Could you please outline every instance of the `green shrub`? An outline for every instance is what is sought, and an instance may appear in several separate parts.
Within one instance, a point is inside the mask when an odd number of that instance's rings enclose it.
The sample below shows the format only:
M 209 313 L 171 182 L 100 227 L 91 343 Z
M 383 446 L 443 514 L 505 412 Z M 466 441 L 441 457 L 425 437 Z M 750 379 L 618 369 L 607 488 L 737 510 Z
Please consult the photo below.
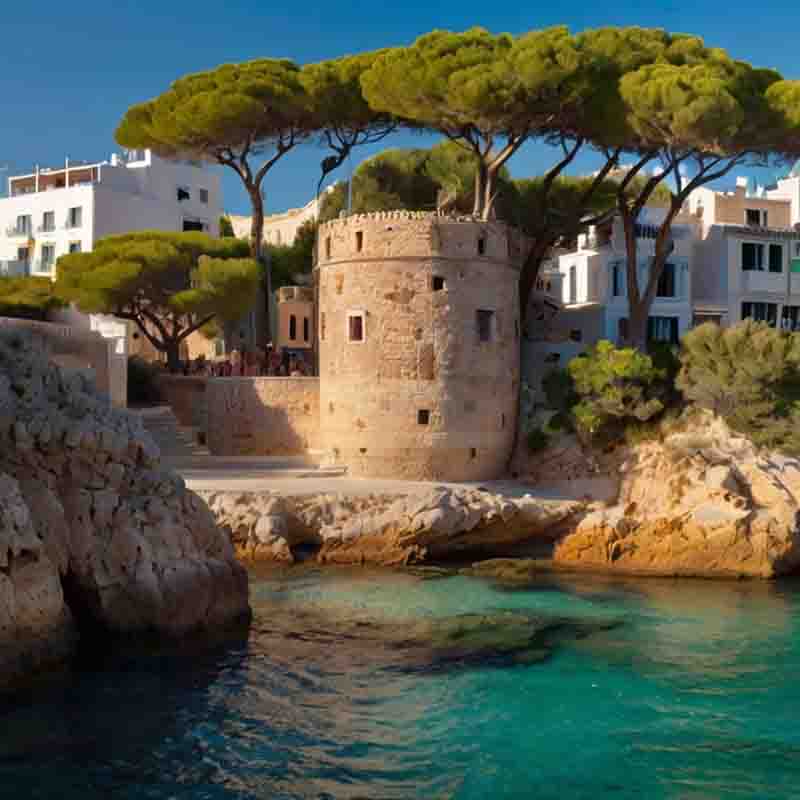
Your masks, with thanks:
M 747 320 L 726 329 L 709 323 L 695 328 L 684 336 L 680 372 L 676 383 L 686 399 L 697 407 L 708 409 L 722 417 L 733 430 L 746 435 L 758 445 L 800 453 L 800 336 L 771 328 L 766 324 Z
M 572 408 L 579 400 L 575 388 L 573 379 L 568 369 L 557 368 L 552 370 L 543 377 L 541 384 L 548 408 L 560 414 L 570 414 Z
M 158 403 L 161 399 L 157 379 L 161 371 L 160 367 L 137 356 L 133 356 L 128 359 L 127 397 L 129 405 L 148 405 Z
M 529 453 L 536 453 L 547 448 L 549 441 L 549 436 L 541 428 L 537 427 L 530 430 L 527 435 L 527 442 Z
M 579 401 L 571 409 L 577 431 L 585 438 L 608 442 L 622 439 L 626 426 L 633 422 L 654 422 L 664 409 L 670 392 L 666 371 L 655 366 L 651 357 L 633 348 L 617 348 L 609 341 L 600 341 L 584 354 L 570 361 L 567 367 Z

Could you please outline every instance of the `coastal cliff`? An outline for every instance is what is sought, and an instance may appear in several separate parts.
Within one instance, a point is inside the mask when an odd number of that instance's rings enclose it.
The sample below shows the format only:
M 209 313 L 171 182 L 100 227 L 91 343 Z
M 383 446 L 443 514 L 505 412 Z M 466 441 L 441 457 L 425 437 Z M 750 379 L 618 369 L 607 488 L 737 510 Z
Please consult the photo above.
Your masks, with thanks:
M 172 636 L 231 623 L 249 615 L 247 574 L 237 561 L 229 539 L 219 529 L 205 504 L 186 488 L 181 478 L 159 467 L 159 451 L 136 416 L 110 408 L 106 399 L 96 394 L 89 378 L 77 372 L 63 370 L 50 362 L 42 342 L 33 335 L 14 331 L 0 333 L 0 682 L 67 657 L 80 634 L 146 632 Z

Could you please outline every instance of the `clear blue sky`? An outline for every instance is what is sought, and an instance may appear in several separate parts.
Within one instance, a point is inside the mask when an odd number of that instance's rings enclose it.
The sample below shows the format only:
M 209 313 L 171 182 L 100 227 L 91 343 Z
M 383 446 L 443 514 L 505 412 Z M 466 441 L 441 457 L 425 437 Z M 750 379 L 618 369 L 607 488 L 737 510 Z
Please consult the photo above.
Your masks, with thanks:
M 103 160 L 115 149 L 113 130 L 128 106 L 162 92 L 175 77 L 226 62 L 262 57 L 289 57 L 301 63 L 410 41 L 432 28 L 464 29 L 477 24 L 494 31 L 518 32 L 564 22 L 574 30 L 610 24 L 654 26 L 702 35 L 710 45 L 726 47 L 735 57 L 781 70 L 786 77 L 799 78 L 798 41 L 800 10 L 796 0 L 770 0 L 760 3 L 731 0 L 722 3 L 624 0 L 582 3 L 504 3 L 405 0 L 401 3 L 305 0 L 295 4 L 265 0 L 83 0 L 45 3 L 5 3 L 2 16 L 3 47 L 0 64 L 0 165 L 19 171 L 37 162 L 43 165 L 61 163 L 64 157 Z M 305 203 L 314 194 L 322 153 L 309 147 L 288 154 L 267 180 L 266 193 L 270 212 Z M 513 175 L 538 174 L 547 166 L 555 154 L 533 144 L 517 154 L 510 164 Z M 247 212 L 247 200 L 234 177 L 223 178 L 225 208 L 234 213 Z M 380 147 L 358 152 L 353 163 L 386 146 L 404 146 L 421 140 L 398 135 Z M 335 177 L 347 177 L 344 167 Z

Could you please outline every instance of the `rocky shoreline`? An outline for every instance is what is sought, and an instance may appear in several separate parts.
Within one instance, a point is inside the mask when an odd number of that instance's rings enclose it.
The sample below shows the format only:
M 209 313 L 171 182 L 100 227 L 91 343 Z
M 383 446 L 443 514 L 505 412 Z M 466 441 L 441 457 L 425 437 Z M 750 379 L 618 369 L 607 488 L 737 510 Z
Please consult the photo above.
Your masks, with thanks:
M 366 564 L 400 566 L 509 557 L 537 545 L 545 554 L 538 567 L 658 576 L 773 578 L 800 570 L 800 460 L 758 450 L 748 440 L 732 434 L 721 420 L 702 416 L 656 441 L 625 448 L 599 461 L 564 443 L 537 457 L 528 494 L 500 494 L 480 489 L 433 487 L 421 494 L 349 496 L 333 494 L 286 496 L 273 492 L 201 492 L 242 560 L 287 563 L 310 556 L 323 564 Z M 593 492 L 591 477 L 600 474 L 613 479 L 613 491 Z M 549 478 L 547 496 L 559 494 L 570 499 L 550 500 L 537 497 L 537 489 Z
M 158 449 L 136 416 L 113 409 L 82 373 L 62 370 L 49 361 L 43 342 L 25 332 L 0 333 L 0 684 L 63 660 L 73 652 L 79 637 L 147 633 L 170 637 L 226 625 L 249 618 L 248 575 L 235 556 L 230 540 L 220 531 L 206 505 L 173 473 L 161 468 Z

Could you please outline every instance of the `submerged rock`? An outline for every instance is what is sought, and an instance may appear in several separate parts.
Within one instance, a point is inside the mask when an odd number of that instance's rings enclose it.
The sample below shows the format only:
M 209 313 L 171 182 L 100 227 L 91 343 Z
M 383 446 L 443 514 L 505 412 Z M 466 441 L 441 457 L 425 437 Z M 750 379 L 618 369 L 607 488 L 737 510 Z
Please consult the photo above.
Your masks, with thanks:
M 42 344 L 28 334 L 0 331 L 0 675 L 18 672 L 20 666 L 62 659 L 74 637 L 75 626 L 121 633 L 144 631 L 173 635 L 231 622 L 249 614 L 247 574 L 236 560 L 230 540 L 220 531 L 206 505 L 186 488 L 181 478 L 159 467 L 159 450 L 136 416 L 111 408 L 83 375 L 62 370 L 50 363 Z

